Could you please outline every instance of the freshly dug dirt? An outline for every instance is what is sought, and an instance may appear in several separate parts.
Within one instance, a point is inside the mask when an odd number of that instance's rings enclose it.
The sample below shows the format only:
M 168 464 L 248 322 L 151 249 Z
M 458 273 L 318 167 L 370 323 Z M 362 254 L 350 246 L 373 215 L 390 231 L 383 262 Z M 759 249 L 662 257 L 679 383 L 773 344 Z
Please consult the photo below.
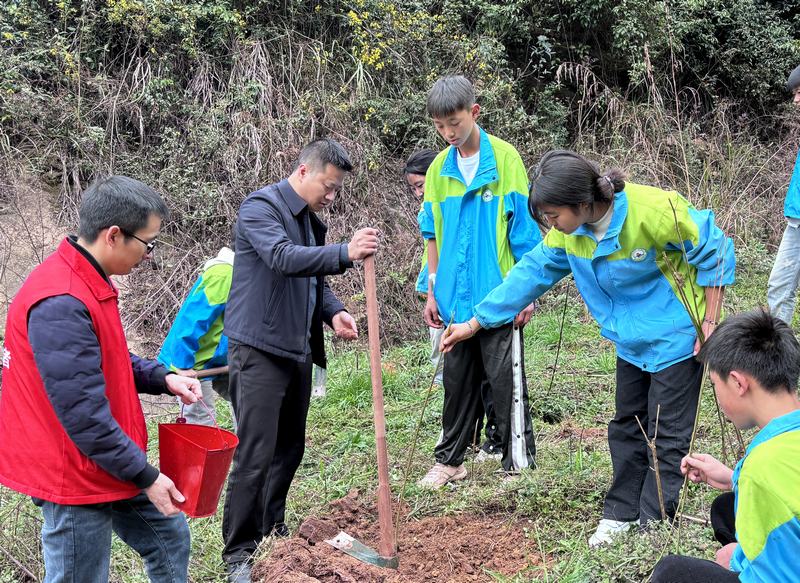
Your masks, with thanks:
M 399 535 L 399 570 L 378 568 L 361 562 L 323 542 L 343 530 L 374 550 L 378 548 L 379 530 L 374 506 L 365 504 L 356 491 L 351 491 L 347 496 L 330 504 L 330 513 L 320 518 L 310 517 L 301 526 L 297 536 L 278 541 L 269 557 L 254 567 L 252 580 L 267 583 L 409 583 L 419 582 L 452 583 L 480 582 L 492 580 L 487 571 L 509 575 L 516 573 L 531 565 L 541 564 L 542 558 L 536 553 L 534 543 L 524 535 L 525 521 L 507 517 L 466 515 L 427 518 L 401 523 Z

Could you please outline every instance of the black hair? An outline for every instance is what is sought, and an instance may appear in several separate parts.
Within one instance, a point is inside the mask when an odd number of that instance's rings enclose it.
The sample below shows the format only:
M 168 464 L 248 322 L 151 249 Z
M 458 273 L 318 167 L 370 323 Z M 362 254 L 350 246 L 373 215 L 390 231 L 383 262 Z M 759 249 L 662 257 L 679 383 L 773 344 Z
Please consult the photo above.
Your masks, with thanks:
M 438 154 L 437 152 L 431 149 L 423 149 L 416 151 L 409 156 L 403 169 L 403 173 L 407 175 L 410 174 L 425 175 L 430 165 Z
M 115 225 L 119 227 L 126 239 L 139 230 L 146 227 L 151 215 L 156 215 L 163 220 L 168 218 L 169 212 L 163 199 L 153 188 L 135 179 L 119 175 L 115 175 L 105 178 L 101 178 L 92 183 L 83 195 L 79 212 L 79 236 L 90 244 L 95 241 L 102 230 Z
M 324 169 L 326 164 L 330 164 L 345 172 L 352 172 L 353 166 L 346 150 L 339 142 L 327 138 L 323 138 L 311 142 L 304 147 L 297 160 L 296 167 L 303 164 L 312 169 L 316 170 L 320 170 Z
M 786 86 L 789 91 L 792 92 L 796 91 L 800 85 L 800 66 L 798 66 L 788 75 Z
M 574 151 L 562 150 L 551 150 L 544 154 L 539 163 L 533 170 L 528 205 L 530 214 L 544 229 L 549 227 L 540 209 L 542 205 L 553 206 L 569 206 L 575 210 L 580 204 L 588 204 L 592 207 L 595 202 L 612 202 L 615 194 L 625 188 L 624 173 L 615 167 L 601 175 L 598 165 Z
M 469 110 L 476 101 L 474 89 L 471 82 L 462 75 L 456 76 L 446 76 L 439 79 L 434 83 L 427 96 L 427 113 L 433 118 L 440 118 L 447 117 L 462 110 Z
M 790 326 L 781 320 L 769 314 L 766 310 L 761 309 L 738 314 L 725 319 L 702 346 L 697 356 L 698 360 L 705 364 L 725 381 L 733 370 L 744 372 L 753 377 L 765 390 L 775 393 L 781 391 L 793 392 L 797 390 L 797 384 L 800 373 L 800 346 Z

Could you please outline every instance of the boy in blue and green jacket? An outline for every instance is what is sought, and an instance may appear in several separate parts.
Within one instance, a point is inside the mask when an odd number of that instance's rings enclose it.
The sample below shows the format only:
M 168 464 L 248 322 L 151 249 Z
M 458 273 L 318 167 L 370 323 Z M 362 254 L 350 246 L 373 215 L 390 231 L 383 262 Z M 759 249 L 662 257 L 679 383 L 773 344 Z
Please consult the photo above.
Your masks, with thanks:
M 692 454 L 684 458 L 681 469 L 694 483 L 703 482 L 715 488 L 732 491 L 719 496 L 712 505 L 711 518 L 716 538 L 724 545 L 717 553 L 715 562 L 690 557 L 669 555 L 657 564 L 651 579 L 653 583 L 753 582 L 774 583 L 800 581 L 800 401 L 797 394 L 797 384 L 800 373 L 800 345 L 788 325 L 778 318 L 759 310 L 729 317 L 701 349 L 697 358 L 708 366 L 719 404 L 726 416 L 740 429 L 761 428 L 733 471 L 708 454 Z
M 439 78 L 428 94 L 427 109 L 438 132 L 450 145 L 435 158 L 426 174 L 423 207 L 419 217 L 421 233 L 427 244 L 429 285 L 424 317 L 429 326 L 439 328 L 446 324 L 466 322 L 473 316 L 473 307 L 501 282 L 514 264 L 541 240 L 541 236 L 527 209 L 527 174 L 521 158 L 513 146 L 483 131 L 476 123 L 480 110 L 471 84 L 463 75 Z M 514 472 L 533 466 L 535 450 L 523 364 L 521 327 L 529 321 L 533 305 L 524 307 L 514 323 L 479 335 L 443 360 L 444 405 L 442 416 L 442 436 L 435 449 L 436 463 L 419 483 L 424 486 L 439 487 L 448 482 L 465 478 L 467 473 L 463 463 L 466 450 L 474 437 L 482 414 L 482 401 L 487 413 L 487 437 L 499 445 L 504 470 Z M 485 380 L 492 399 L 480 393 Z
M 185 375 L 196 376 L 198 371 L 227 365 L 228 340 L 223 332 L 224 314 L 231 286 L 234 257 L 234 250 L 224 246 L 216 256 L 205 263 L 201 273 L 181 307 L 158 355 L 158 360 L 170 369 Z M 203 400 L 208 409 L 214 411 L 215 389 L 227 400 L 227 374 L 201 380 Z M 201 403 L 185 406 L 184 414 L 188 422 L 211 425 L 213 421 Z
M 414 152 L 409 156 L 403 169 L 403 173 L 407 183 L 418 199 L 422 200 L 424 193 L 424 186 L 427 171 L 438 153 L 431 149 L 422 149 Z M 429 327 L 429 333 L 431 345 L 430 360 L 436 372 L 434 383 L 441 385 L 443 372 L 439 363 L 440 358 L 439 345 L 443 329 L 439 327 Z M 415 289 L 423 298 L 427 298 L 429 285 L 428 260 L 428 249 L 424 248 L 420 271 L 416 281 Z M 424 212 L 421 206 L 418 221 Z

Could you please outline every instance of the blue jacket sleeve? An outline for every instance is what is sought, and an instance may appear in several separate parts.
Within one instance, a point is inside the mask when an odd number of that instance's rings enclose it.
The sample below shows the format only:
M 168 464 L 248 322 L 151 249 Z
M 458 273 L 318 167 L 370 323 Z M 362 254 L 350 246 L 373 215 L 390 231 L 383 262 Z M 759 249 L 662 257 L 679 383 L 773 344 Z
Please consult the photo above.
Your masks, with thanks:
M 418 222 L 422 236 L 425 240 L 434 239 L 436 238 L 435 229 L 435 225 L 432 208 L 432 203 L 428 201 L 424 201 L 417 217 Z
M 506 212 L 508 217 L 508 237 L 512 253 L 516 261 L 520 261 L 522 257 L 542 241 L 542 236 L 537 224 L 531 216 L 527 206 L 528 197 L 519 193 L 513 192 L 505 197 Z
M 111 475 L 123 481 L 131 481 L 142 489 L 151 485 L 158 475 L 158 471 L 147 463 L 146 455 L 122 430 L 112 415 L 105 393 L 106 388 L 101 366 L 100 348 L 88 310 L 80 301 L 70 296 L 57 296 L 43 300 L 31 309 L 28 320 L 28 335 L 35 361 L 49 399 L 60 422 L 67 434 L 82 453 Z M 159 373 L 151 369 L 147 375 L 147 381 L 155 383 Z M 59 334 L 53 334 L 52 329 L 59 329 Z M 164 367 L 156 367 L 165 373 Z
M 524 255 L 520 261 L 510 270 L 505 280 L 493 290 L 474 308 L 474 315 L 483 328 L 494 328 L 511 322 L 520 311 L 534 301 L 572 271 L 564 248 L 554 248 L 542 243 Z
M 279 211 L 270 205 L 260 204 L 258 199 L 248 199 L 242 204 L 237 225 L 237 229 L 250 243 L 269 268 L 288 277 L 305 277 L 343 273 L 348 266 L 341 261 L 346 255 L 345 244 L 331 244 L 323 246 L 307 246 L 294 243 L 289 237 L 281 219 Z
M 703 287 L 717 287 L 731 285 L 735 282 L 735 256 L 733 243 L 715 223 L 713 211 L 707 210 L 699 211 L 689 206 L 688 213 L 688 219 L 694 223 L 698 231 L 698 245 L 684 242 L 688 263 L 697 269 L 697 284 Z M 669 246 L 674 249 L 681 250 L 681 243 L 677 242 Z

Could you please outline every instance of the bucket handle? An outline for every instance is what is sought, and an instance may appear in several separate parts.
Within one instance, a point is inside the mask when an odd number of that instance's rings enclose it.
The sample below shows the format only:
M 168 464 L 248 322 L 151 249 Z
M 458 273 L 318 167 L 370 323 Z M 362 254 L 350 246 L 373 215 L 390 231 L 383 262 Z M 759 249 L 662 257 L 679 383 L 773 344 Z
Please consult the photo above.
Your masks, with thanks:
M 204 401 L 202 397 L 200 397 L 197 402 L 200 403 L 209 415 L 212 421 L 220 436 L 221 441 L 223 445 L 223 450 L 227 450 L 230 446 L 225 438 L 223 433 L 216 420 L 216 417 L 214 413 L 208 406 Z M 184 409 L 185 405 L 182 401 L 181 406 L 181 411 L 180 416 L 177 421 L 179 423 L 186 423 L 186 420 L 184 416 Z

